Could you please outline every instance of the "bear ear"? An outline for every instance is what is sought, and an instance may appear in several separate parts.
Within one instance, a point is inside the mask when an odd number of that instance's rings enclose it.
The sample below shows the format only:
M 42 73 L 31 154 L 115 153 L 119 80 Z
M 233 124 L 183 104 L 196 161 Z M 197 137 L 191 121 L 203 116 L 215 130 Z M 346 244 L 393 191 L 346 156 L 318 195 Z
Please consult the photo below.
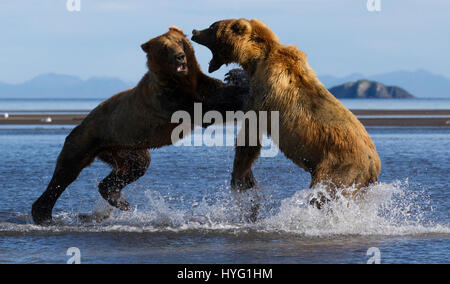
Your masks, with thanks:
M 256 24 L 261 26 L 264 27 L 268 28 L 266 24 L 262 21 L 257 19 L 251 19 L 252 24 L 253 23 L 257 23 Z
M 171 26 L 170 28 L 169 26 L 169 31 L 174 31 L 179 33 L 183 35 L 184 36 L 185 36 L 184 32 L 179 28 L 175 26 Z
M 236 33 L 237 34 L 242 35 L 251 31 L 251 26 L 249 22 L 247 20 L 243 19 L 239 19 L 234 22 L 231 27 L 232 31 Z

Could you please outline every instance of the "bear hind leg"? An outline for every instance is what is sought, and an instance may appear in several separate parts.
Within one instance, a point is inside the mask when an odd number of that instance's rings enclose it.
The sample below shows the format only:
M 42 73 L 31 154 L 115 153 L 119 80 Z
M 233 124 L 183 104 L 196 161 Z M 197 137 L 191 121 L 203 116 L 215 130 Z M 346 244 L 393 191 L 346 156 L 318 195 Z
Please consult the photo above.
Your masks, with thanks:
M 58 199 L 67 187 L 77 178 L 81 171 L 91 163 L 95 158 L 96 153 L 94 148 L 88 144 L 84 144 L 75 130 L 66 140 L 62 150 L 58 157 L 54 173 L 50 182 L 45 192 L 33 203 L 31 212 L 33 220 L 36 224 L 41 225 L 50 224 L 52 220 L 52 211 L 55 204 Z
M 112 206 L 124 211 L 128 211 L 132 208 L 127 201 L 121 197 L 121 192 L 124 187 L 142 177 L 147 170 L 150 164 L 150 155 L 147 149 L 143 150 L 123 150 L 108 152 L 104 152 L 99 155 L 99 158 L 110 165 L 113 169 L 111 173 L 106 178 L 102 180 L 98 186 L 100 195 Z

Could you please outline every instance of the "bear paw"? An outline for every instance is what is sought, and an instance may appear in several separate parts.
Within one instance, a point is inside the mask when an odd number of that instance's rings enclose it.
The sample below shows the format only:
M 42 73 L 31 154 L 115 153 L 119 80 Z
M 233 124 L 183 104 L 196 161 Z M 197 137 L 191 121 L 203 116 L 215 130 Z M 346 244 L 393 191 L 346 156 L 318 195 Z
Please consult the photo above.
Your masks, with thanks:
M 110 205 L 119 209 L 122 211 L 129 211 L 131 210 L 131 206 L 126 200 L 122 198 L 117 198 L 119 199 L 109 199 L 108 202 Z
M 241 191 L 249 189 L 255 187 L 257 184 L 257 182 L 252 173 L 240 178 L 237 178 L 233 177 L 231 181 L 231 188 L 234 190 Z
M 324 205 L 330 202 L 331 200 L 324 195 L 325 194 L 319 193 L 317 197 L 314 197 L 310 199 L 309 204 L 310 205 L 320 210 L 321 209 L 322 209 Z
M 120 192 L 114 192 L 103 190 L 98 191 L 100 192 L 102 196 L 110 205 L 119 209 L 123 211 L 127 211 L 131 210 L 131 206 L 130 205 L 126 200 L 122 198 Z
M 32 207 L 32 211 L 31 213 L 34 223 L 38 225 L 44 226 L 48 226 L 52 224 L 52 210 L 53 209 L 40 206 L 38 203 L 34 203 Z
M 227 74 L 226 72 L 224 80 L 228 85 L 232 85 L 240 87 L 249 87 L 250 84 L 249 79 L 247 73 L 242 69 L 238 68 L 230 70 Z

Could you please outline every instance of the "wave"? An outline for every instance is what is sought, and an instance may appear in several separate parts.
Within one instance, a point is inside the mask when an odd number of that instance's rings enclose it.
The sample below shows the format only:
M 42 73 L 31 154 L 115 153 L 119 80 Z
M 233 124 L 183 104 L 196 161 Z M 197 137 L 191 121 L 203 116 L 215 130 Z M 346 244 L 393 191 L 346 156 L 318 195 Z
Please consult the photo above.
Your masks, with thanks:
M 274 205 L 264 192 L 256 190 L 233 195 L 227 189 L 212 196 L 204 196 L 202 200 L 179 208 L 173 205 L 170 199 L 155 191 L 147 190 L 145 194 L 148 201 L 144 208 L 136 208 L 129 212 L 121 212 L 117 209 L 112 210 L 103 200 L 98 200 L 90 214 L 61 213 L 54 216 L 55 225 L 43 227 L 32 224 L 31 217 L 27 214 L 19 214 L 0 224 L 0 234 L 69 233 L 126 232 L 130 233 L 199 232 L 206 233 L 210 232 L 240 234 L 253 233 L 268 234 L 266 233 L 290 234 L 308 237 L 325 237 L 355 235 L 360 236 L 395 236 L 437 234 L 450 237 L 450 225 L 434 221 L 434 209 L 425 190 L 411 190 L 407 180 L 390 183 L 379 183 L 369 187 L 363 198 L 352 200 L 341 198 L 328 203 L 320 210 L 308 205 L 311 196 L 324 191 L 321 187 L 297 191 L 293 196 L 282 200 Z M 249 211 L 256 204 L 260 204 L 259 216 L 256 222 L 248 222 Z

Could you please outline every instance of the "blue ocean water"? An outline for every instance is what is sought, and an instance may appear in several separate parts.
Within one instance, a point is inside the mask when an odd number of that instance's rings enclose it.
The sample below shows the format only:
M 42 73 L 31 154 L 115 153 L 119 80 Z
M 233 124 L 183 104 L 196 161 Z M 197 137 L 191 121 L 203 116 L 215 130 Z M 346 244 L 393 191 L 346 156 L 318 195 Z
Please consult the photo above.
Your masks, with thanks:
M 0 112 L 25 111 L 65 111 L 82 110 L 84 111 L 91 110 L 104 100 L 102 99 L 0 99 Z
M 329 210 L 318 210 L 305 206 L 312 191 L 308 188 L 310 177 L 279 153 L 275 158 L 260 158 L 253 168 L 261 187 L 248 195 L 233 196 L 228 189 L 234 154 L 234 147 L 165 147 L 151 152 L 152 163 L 146 175 L 125 189 L 125 198 L 134 206 L 131 212 L 112 211 L 110 217 L 102 222 L 80 219 L 80 214 L 93 214 L 108 211 L 108 207 L 97 192 L 97 185 L 110 170 L 99 161 L 86 169 L 61 197 L 54 211 L 57 226 L 41 227 L 32 224 L 29 212 L 32 203 L 44 190 L 51 177 L 57 157 L 71 126 L 0 126 L 0 263 L 64 263 L 70 258 L 66 254 L 68 247 L 80 248 L 82 263 L 364 263 L 371 257 L 366 254 L 371 246 L 380 249 L 382 263 L 449 263 L 450 259 L 450 157 L 450 129 L 427 127 L 420 128 L 372 127 L 368 130 L 376 145 L 383 164 L 380 182 L 372 187 L 364 200 L 353 202 L 337 202 L 329 204 Z M 263 205 L 257 223 L 248 223 L 244 217 L 248 212 L 248 196 L 255 198 Z
M 91 110 L 97 106 L 104 99 L 0 99 L 0 113 L 8 111 L 56 111 Z M 450 109 L 450 99 L 341 99 L 344 105 L 351 109 Z

